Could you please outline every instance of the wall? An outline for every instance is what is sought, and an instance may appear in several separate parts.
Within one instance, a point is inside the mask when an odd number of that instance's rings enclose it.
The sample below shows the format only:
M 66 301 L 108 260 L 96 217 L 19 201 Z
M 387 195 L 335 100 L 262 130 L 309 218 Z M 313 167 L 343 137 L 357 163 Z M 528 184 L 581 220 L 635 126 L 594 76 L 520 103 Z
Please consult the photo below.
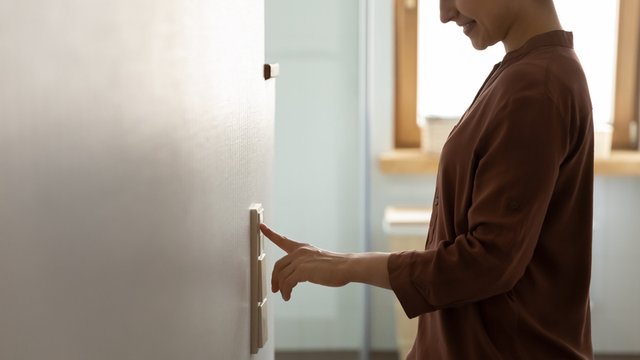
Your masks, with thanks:
M 0 2 L 0 208 L 0 359 L 31 359 L 273 359 L 273 326 L 267 347 L 256 356 L 249 356 L 249 209 L 251 202 L 264 202 L 269 220 L 272 155 L 274 82 L 261 79 L 264 57 L 262 0 L 222 1 L 132 0 L 90 1 L 61 0 L 54 2 L 25 0 Z
M 357 251 L 362 249 L 363 188 L 361 114 L 359 109 L 360 89 L 359 0 L 268 0 L 266 4 L 266 37 L 268 61 L 281 64 L 281 76 L 278 81 L 277 117 L 275 131 L 275 161 L 273 216 L 271 225 L 286 236 L 324 248 L 336 251 Z M 363 325 L 363 291 L 360 285 L 352 285 L 337 289 L 301 284 L 294 289 L 292 299 L 288 303 L 276 298 L 276 345 L 278 349 L 353 349 L 361 346 Z
M 371 40 L 371 47 L 369 55 L 371 59 L 370 80 L 370 96 L 373 100 L 370 107 L 371 135 L 371 177 L 372 189 L 370 214 L 371 218 L 371 240 L 374 251 L 389 251 L 389 247 L 382 225 L 385 207 L 390 205 L 430 207 L 435 182 L 434 177 L 418 175 L 402 176 L 381 174 L 376 161 L 380 153 L 393 149 L 393 119 L 394 79 L 393 4 L 390 0 L 370 2 Z M 389 291 L 373 287 L 372 294 L 371 342 L 373 350 L 390 350 L 395 348 L 395 337 L 393 305 L 394 294 Z
M 592 313 L 592 330 L 594 350 L 604 353 L 629 353 L 640 354 L 640 314 L 637 310 L 637 305 L 640 301 L 640 284 L 635 274 L 640 273 L 640 266 L 637 260 L 640 255 L 640 244 L 637 237 L 640 232 L 640 223 L 637 219 L 640 211 L 640 179 L 633 177 L 614 177 L 600 176 L 595 178 L 594 212 L 593 264 L 591 289 Z

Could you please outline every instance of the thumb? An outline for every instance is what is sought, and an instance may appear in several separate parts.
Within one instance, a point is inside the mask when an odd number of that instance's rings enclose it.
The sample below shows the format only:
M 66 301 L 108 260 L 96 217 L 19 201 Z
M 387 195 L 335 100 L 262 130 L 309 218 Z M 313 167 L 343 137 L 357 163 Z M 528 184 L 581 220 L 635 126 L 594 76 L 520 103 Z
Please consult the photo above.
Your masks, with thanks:
M 260 229 L 263 234 L 268 238 L 277 246 L 288 254 L 289 253 L 304 245 L 280 235 L 272 230 L 264 224 L 260 224 Z

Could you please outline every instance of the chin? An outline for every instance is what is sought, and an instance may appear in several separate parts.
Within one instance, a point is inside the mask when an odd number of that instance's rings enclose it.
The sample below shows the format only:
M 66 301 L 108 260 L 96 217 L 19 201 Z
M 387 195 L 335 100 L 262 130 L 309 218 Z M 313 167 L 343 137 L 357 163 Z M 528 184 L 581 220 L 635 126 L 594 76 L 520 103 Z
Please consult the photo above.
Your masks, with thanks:
M 477 50 L 484 50 L 496 44 L 498 42 L 496 41 L 484 41 L 484 39 L 475 39 L 471 38 L 472 46 Z
M 477 50 L 485 50 L 485 49 L 490 46 L 488 44 L 475 41 L 472 40 L 472 46 Z

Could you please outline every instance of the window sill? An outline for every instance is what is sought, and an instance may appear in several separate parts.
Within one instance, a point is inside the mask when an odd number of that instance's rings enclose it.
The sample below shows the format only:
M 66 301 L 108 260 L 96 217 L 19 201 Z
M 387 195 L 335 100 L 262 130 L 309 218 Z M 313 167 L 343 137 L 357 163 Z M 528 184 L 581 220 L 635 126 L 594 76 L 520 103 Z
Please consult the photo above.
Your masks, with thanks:
M 379 156 L 379 167 L 382 173 L 389 174 L 435 174 L 438 168 L 439 156 L 422 152 L 418 149 L 397 149 L 392 151 L 386 152 Z M 640 151 L 632 151 L 614 150 L 609 158 L 595 158 L 595 174 L 606 176 L 640 176 Z

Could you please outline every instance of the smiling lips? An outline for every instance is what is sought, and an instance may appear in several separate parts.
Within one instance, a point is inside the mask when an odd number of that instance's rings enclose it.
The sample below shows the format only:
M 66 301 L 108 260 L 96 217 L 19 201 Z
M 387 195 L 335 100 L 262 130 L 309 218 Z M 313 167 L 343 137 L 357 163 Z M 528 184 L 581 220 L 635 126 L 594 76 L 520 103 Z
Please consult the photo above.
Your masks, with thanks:
M 463 32 L 466 34 L 464 35 L 469 35 L 469 34 L 473 29 L 475 25 L 475 21 L 472 21 L 465 24 L 461 25 L 463 28 Z

